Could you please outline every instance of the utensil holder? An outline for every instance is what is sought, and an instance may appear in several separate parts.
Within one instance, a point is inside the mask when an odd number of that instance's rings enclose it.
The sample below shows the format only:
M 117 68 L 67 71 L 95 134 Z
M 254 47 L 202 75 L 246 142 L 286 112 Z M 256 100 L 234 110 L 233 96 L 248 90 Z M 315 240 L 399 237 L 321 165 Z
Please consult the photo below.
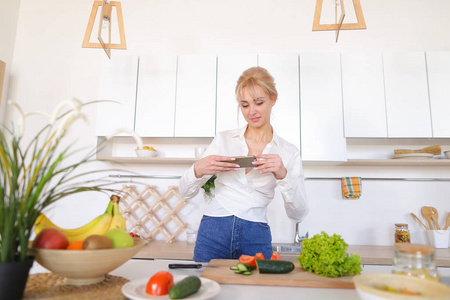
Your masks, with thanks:
M 436 248 L 448 248 L 449 246 L 450 235 L 449 234 L 450 230 L 427 230 L 426 233 L 428 243 Z

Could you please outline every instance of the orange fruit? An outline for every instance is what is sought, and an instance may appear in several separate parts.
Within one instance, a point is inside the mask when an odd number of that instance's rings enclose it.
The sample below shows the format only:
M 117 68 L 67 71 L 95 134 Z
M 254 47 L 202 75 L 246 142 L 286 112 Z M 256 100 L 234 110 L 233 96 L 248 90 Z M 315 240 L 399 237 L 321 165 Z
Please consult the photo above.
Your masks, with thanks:
M 76 240 L 78 241 L 74 241 L 70 243 L 69 242 L 68 248 L 67 246 L 66 250 L 83 250 L 83 242 L 85 241 L 81 240 Z

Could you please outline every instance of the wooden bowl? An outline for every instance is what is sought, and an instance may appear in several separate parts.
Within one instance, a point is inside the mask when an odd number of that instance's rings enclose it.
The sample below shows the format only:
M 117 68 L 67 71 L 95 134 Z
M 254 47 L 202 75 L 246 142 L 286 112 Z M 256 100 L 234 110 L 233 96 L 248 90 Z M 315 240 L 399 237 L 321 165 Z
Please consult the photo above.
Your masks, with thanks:
M 417 300 L 421 299 L 438 300 L 450 299 L 450 287 L 442 283 L 428 279 L 424 279 L 405 275 L 382 273 L 369 273 L 355 276 L 353 280 L 358 293 L 362 300 L 394 299 L 403 300 Z M 407 290 L 420 293 L 419 296 L 408 295 L 384 290 L 380 289 L 381 286 L 387 286 L 399 290 L 407 289 Z
M 120 266 L 136 255 L 148 241 L 138 238 L 134 238 L 134 246 L 128 248 L 97 250 L 61 250 L 45 249 L 29 248 L 29 254 L 35 257 L 35 261 L 50 271 L 66 278 L 66 283 L 76 285 L 86 285 L 100 282 L 104 280 L 106 274 L 112 271 Z

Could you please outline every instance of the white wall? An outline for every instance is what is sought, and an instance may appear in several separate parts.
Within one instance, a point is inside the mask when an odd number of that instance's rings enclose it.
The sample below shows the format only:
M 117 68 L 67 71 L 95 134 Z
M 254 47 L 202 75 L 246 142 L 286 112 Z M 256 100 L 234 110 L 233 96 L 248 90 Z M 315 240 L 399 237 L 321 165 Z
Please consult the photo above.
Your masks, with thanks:
M 2 95 L 0 95 L 0 99 L 2 99 L 0 106 L 0 121 L 4 120 L 5 115 L 8 91 L 9 80 L 11 67 L 13 58 L 14 44 L 16 36 L 16 31 L 20 4 L 20 0 L 2 0 L 0 3 L 0 60 L 6 63 L 5 77 L 3 90 L 0 88 L 2 91 Z
M 215 0 L 122 0 L 122 4 L 128 47 L 128 51 L 112 50 L 112 57 L 131 54 L 159 54 L 164 53 L 187 54 L 272 53 L 297 53 L 319 51 L 411 51 L 450 50 L 450 39 L 447 31 L 450 26 L 450 0 L 425 1 L 421 0 L 361 0 L 368 30 L 342 31 L 336 44 L 334 32 L 311 32 L 315 3 L 311 0 L 246 0 L 219 1 Z M 97 98 L 100 61 L 108 59 L 101 49 L 82 49 L 81 45 L 93 0 L 64 1 L 54 0 L 21 0 L 13 62 L 11 67 L 8 97 L 22 104 L 26 111 L 38 110 L 49 111 L 61 100 L 72 97 L 87 101 Z M 449 210 L 448 199 L 449 183 L 364 182 L 363 198 L 358 201 L 346 201 L 340 199 L 340 186 L 338 181 L 307 181 L 307 193 L 312 211 L 301 227 L 303 232 L 317 233 L 321 230 L 339 233 L 351 244 L 388 244 L 392 242 L 393 223 L 406 222 L 416 226 L 407 214 L 411 211 L 417 212 L 421 205 L 435 205 L 443 214 Z M 305 168 L 306 176 L 417 176 L 435 176 L 450 177 L 448 171 L 437 168 L 362 168 L 309 166 Z M 83 195 L 60 203 L 49 213 L 57 223 L 67 227 L 80 225 L 103 211 L 106 199 L 98 200 L 99 196 Z M 275 241 L 284 242 L 293 240 L 294 225 L 285 217 L 281 202 L 278 197 L 271 206 L 269 217 L 273 228 Z M 90 126 L 82 125 L 73 134 L 79 145 L 94 146 L 96 141 L 93 136 L 96 111 L 93 107 L 87 110 L 91 121 Z M 164 166 L 156 165 L 140 166 L 128 165 L 127 168 L 147 174 L 167 173 L 180 176 L 188 166 Z M 193 227 L 197 226 L 203 205 L 200 195 L 181 214 Z M 150 181 L 163 189 L 174 181 L 156 181 Z M 9 0 L 9 10 L 13 16 L 17 7 Z M 0 46 L 0 54 L 12 48 Z M 39 120 L 35 118 L 27 124 L 36 124 Z M 0 11 L 0 17 L 9 14 Z M 191 150 L 185 156 L 194 156 Z

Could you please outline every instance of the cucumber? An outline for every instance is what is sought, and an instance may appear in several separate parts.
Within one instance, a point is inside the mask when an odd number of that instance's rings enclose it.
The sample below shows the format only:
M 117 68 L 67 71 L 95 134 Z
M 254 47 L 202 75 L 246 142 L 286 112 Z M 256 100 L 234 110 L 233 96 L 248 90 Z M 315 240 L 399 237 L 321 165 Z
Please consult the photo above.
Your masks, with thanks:
M 259 270 L 259 273 L 270 273 L 277 274 L 288 273 L 294 270 L 295 268 L 294 264 L 290 261 L 276 260 L 268 260 L 256 259 L 256 263 Z
M 201 284 L 201 280 L 198 277 L 194 276 L 188 276 L 174 285 L 170 290 L 169 295 L 171 299 L 181 299 L 186 297 L 197 292 L 200 288 Z

